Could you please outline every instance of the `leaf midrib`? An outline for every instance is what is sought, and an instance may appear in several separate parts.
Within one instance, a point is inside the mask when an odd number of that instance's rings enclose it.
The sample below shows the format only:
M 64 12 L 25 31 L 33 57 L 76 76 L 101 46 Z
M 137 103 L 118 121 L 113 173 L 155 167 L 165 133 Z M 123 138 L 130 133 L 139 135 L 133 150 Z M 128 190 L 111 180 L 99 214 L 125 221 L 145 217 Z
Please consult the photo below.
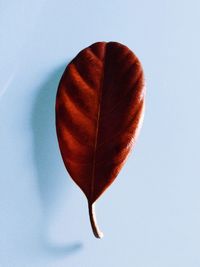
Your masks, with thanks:
M 102 94 L 104 83 L 105 69 L 106 53 L 107 43 L 105 43 L 104 52 L 103 62 L 102 67 L 102 73 L 101 80 L 99 88 L 99 102 L 97 115 L 96 130 L 95 137 L 95 141 L 93 155 L 92 172 L 91 189 L 90 198 L 90 202 L 93 202 L 94 193 L 95 181 L 95 175 L 96 159 L 96 155 L 98 139 L 99 129 L 99 124 L 101 112 Z

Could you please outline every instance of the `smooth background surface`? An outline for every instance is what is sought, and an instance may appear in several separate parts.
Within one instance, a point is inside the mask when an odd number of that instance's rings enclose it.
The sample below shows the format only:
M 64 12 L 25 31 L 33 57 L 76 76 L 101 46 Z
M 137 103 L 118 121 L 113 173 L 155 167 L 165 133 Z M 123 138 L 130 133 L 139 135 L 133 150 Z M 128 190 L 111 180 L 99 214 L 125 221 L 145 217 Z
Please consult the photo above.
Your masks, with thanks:
M 200 4 L 199 0 L 127 1 L 76 1 L 56 0 L 12 1 L 0 0 L 0 167 L 0 267 L 143 267 L 200 267 L 200 222 L 199 117 L 200 77 L 199 73 L 200 47 L 199 29 L 200 19 L 199 14 Z M 105 235 L 104 240 L 96 240 L 93 236 L 89 224 L 86 200 L 81 192 L 70 179 L 64 168 L 57 146 L 54 123 L 54 102 L 57 85 L 65 66 L 80 50 L 94 42 L 103 40 L 107 41 L 114 40 L 124 43 L 134 51 L 143 63 L 147 84 L 147 105 L 144 126 L 134 151 L 117 180 L 99 201 L 97 205 L 97 212 L 99 223 Z

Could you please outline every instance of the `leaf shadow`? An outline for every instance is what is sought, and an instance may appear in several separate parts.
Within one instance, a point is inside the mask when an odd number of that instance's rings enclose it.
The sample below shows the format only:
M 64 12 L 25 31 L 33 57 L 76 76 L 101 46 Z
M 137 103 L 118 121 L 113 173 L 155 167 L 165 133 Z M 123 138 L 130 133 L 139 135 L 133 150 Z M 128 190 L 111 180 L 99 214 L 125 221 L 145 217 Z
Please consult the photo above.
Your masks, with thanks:
M 52 245 L 46 244 L 45 249 L 47 253 L 48 256 L 51 257 L 55 258 L 58 257 L 64 257 L 69 256 L 74 253 L 79 251 L 83 247 L 82 243 L 78 242 L 77 243 L 65 245 Z
M 58 84 L 66 65 L 63 65 L 51 73 L 48 78 L 40 87 L 38 91 L 32 112 L 31 120 L 33 133 L 34 157 L 38 179 L 37 181 L 39 193 L 44 219 L 42 223 L 41 244 L 45 251 L 52 256 L 65 256 L 77 251 L 83 246 L 80 242 L 67 245 L 55 245 L 50 242 L 47 232 L 48 225 L 50 221 L 50 218 L 55 209 L 63 189 L 67 187 L 68 193 L 70 188 L 69 179 L 66 179 L 66 172 L 62 173 L 63 167 L 57 141 L 55 126 L 55 101 Z

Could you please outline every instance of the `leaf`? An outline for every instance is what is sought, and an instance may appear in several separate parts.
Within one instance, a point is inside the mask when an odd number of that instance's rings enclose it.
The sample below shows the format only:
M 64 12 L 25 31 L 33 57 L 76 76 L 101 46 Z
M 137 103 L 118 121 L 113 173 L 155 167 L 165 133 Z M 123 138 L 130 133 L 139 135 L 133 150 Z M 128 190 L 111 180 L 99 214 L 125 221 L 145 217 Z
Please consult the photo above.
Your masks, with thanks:
M 103 237 L 97 225 L 94 212 L 94 203 L 116 178 L 135 142 L 142 120 L 144 108 L 144 77 L 141 65 L 134 53 L 125 46 L 116 42 L 97 42 L 81 51 L 68 65 L 61 79 L 58 89 L 56 100 L 56 126 L 59 145 L 64 163 L 70 175 L 77 185 L 82 189 L 88 200 L 90 219 L 93 231 L 96 237 Z

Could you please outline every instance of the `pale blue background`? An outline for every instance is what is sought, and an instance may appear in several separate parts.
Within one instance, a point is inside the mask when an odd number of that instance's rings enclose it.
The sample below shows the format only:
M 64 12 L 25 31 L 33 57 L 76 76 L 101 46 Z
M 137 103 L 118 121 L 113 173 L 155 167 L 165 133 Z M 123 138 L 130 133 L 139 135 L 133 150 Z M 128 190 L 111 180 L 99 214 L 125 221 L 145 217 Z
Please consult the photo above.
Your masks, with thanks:
M 199 69 L 200 56 L 199 17 L 200 4 L 199 0 L 141 0 L 111 1 L 23 0 L 16 1 L 0 0 L 0 230 L 0 267 L 167 267 L 200 267 L 200 203 L 199 138 L 200 134 L 199 117 L 200 78 Z M 64 168 L 57 145 L 54 123 L 54 102 L 57 85 L 65 66 L 80 50 L 94 42 L 102 40 L 122 42 L 131 48 L 142 61 L 146 75 L 147 89 L 147 104 L 144 125 L 134 151 L 117 180 L 98 202 L 97 207 L 98 221 L 105 235 L 104 240 L 97 240 L 92 235 L 88 218 L 86 198 L 70 179 Z

